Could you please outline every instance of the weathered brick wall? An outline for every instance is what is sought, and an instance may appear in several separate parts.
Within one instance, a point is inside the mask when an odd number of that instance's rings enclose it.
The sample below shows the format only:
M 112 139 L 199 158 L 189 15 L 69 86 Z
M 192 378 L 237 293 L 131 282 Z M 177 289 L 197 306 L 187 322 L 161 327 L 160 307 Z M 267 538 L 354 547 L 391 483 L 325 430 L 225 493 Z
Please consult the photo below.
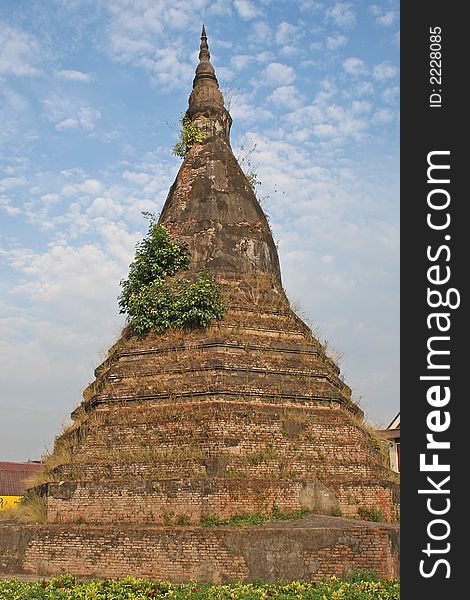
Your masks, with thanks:
M 223 480 L 212 478 L 208 480 L 191 480 L 151 482 L 92 482 L 74 483 L 68 482 L 49 484 L 44 491 L 47 503 L 48 523 L 106 523 L 199 524 L 201 517 L 215 515 L 221 518 L 227 518 L 242 513 L 269 515 L 275 506 L 286 513 L 303 508 L 313 509 L 318 513 L 324 512 L 331 515 L 332 508 L 338 506 L 334 496 L 329 490 L 320 484 L 300 482 L 275 482 L 259 480 Z
M 247 580 L 258 577 L 266 581 L 304 579 L 312 582 L 324 576 L 345 576 L 357 568 L 374 569 L 383 577 L 398 577 L 398 529 L 392 526 L 360 524 L 342 519 L 316 517 L 315 519 L 251 528 L 184 528 L 69 526 L 36 526 L 0 525 L 0 574 L 36 573 L 42 575 L 55 575 L 66 572 L 78 575 L 118 577 L 130 574 L 137 576 L 150 576 L 179 582 L 192 580 L 218 582 L 236 580 Z
M 400 517 L 400 511 L 399 486 L 390 482 L 385 481 L 369 482 L 365 485 L 359 480 L 355 482 L 333 486 L 343 517 L 355 517 L 359 516 L 365 518 L 364 514 L 375 512 L 378 519 L 390 522 L 397 522 Z
M 273 481 L 257 479 L 231 479 L 212 478 L 199 480 L 195 479 L 156 481 L 107 481 L 51 483 L 41 489 L 46 499 L 48 523 L 131 523 L 168 524 L 200 524 L 201 518 L 215 515 L 223 519 L 242 513 L 268 515 L 277 507 L 284 513 L 306 508 L 316 514 L 332 515 L 336 512 L 348 517 L 357 517 L 361 510 L 379 509 L 383 520 L 395 521 L 393 487 L 384 487 L 384 482 L 378 482 L 374 485 L 363 485 L 360 481 L 351 486 L 328 487 L 318 482 L 308 481 Z
M 291 405 L 266 406 L 239 401 L 162 404 L 158 402 L 111 405 L 94 412 L 92 426 L 84 427 L 67 463 L 56 468 L 54 474 L 56 481 L 72 481 L 74 492 L 63 498 L 57 487 L 48 501 L 50 522 L 125 522 L 162 522 L 164 514 L 172 513 L 194 523 L 198 523 L 201 515 L 213 514 L 225 518 L 241 512 L 267 514 L 274 504 L 287 511 L 305 507 L 299 499 L 302 487 L 306 485 L 322 485 L 337 498 L 325 511 L 313 506 L 315 512 L 332 514 L 330 510 L 339 508 L 344 516 L 356 516 L 361 508 L 376 507 L 387 521 L 395 521 L 397 514 L 398 496 L 382 463 L 382 458 L 373 438 L 342 410 L 316 406 L 299 408 Z
M 291 406 L 262 407 L 241 402 L 182 404 L 122 407 L 101 411 L 98 424 L 86 436 L 86 443 L 78 446 L 73 456 L 73 463 L 97 462 L 144 462 L 148 459 L 173 459 L 177 461 L 184 452 L 184 459 L 218 455 L 226 457 L 233 466 L 232 470 L 246 470 L 247 474 L 258 472 L 262 477 L 271 472 L 266 463 L 270 462 L 272 475 L 279 477 L 282 463 L 298 478 L 318 473 L 319 477 L 377 477 L 382 469 L 376 447 L 371 446 L 365 433 L 341 411 L 324 408 L 296 409 Z M 172 478 L 179 477 L 176 470 Z

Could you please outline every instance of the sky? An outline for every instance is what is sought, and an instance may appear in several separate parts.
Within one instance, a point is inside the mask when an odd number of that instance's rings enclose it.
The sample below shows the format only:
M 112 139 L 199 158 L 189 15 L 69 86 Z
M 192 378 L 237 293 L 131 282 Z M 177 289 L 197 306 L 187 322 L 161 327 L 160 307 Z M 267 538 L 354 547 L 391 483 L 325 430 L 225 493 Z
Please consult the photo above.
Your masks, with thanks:
M 211 59 L 233 120 L 231 144 L 246 170 L 254 170 L 261 184 L 256 191 L 270 222 L 279 252 L 284 286 L 293 306 L 336 359 L 369 424 L 386 427 L 399 409 L 399 6 L 397 1 L 230 0 L 5 0 L 0 3 L 0 366 L 0 460 L 35 460 L 48 451 L 80 400 L 83 389 L 94 379 L 93 371 L 119 336 L 125 317 L 118 312 L 119 281 L 126 277 L 137 244 L 147 233 L 143 210 L 158 214 L 182 161 L 171 154 L 195 75 L 202 22 L 206 27 Z

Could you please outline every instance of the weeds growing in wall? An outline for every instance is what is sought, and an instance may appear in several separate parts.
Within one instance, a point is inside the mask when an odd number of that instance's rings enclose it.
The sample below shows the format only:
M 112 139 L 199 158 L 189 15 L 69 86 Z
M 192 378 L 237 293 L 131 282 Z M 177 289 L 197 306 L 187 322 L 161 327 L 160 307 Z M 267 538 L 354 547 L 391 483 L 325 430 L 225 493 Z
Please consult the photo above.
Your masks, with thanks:
M 200 143 L 208 136 L 207 131 L 196 126 L 187 115 L 183 115 L 180 122 L 181 123 L 181 127 L 178 139 L 172 151 L 174 155 L 184 159 L 189 151 L 195 144 Z

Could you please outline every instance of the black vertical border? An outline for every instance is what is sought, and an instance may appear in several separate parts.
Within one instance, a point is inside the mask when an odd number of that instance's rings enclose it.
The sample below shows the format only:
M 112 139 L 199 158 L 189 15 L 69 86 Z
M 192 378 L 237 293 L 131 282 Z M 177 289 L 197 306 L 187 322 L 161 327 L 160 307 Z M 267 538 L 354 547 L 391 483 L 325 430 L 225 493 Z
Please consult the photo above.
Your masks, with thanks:
M 466 443 L 470 436 L 466 421 L 470 395 L 464 376 L 470 369 L 466 347 L 470 327 L 467 309 L 470 251 L 465 241 L 470 240 L 470 217 L 466 217 L 470 197 L 463 184 L 470 170 L 466 163 L 468 152 L 464 145 L 470 130 L 465 89 L 468 85 L 469 29 L 463 14 L 463 5 L 456 2 L 429 0 L 425 2 L 402 2 L 401 7 L 401 336 L 401 421 L 402 439 L 401 484 L 401 568 L 402 596 L 405 600 L 418 598 L 435 599 L 468 597 L 467 556 L 466 540 L 470 503 L 465 489 L 468 467 Z M 459 289 L 462 304 L 455 310 L 439 308 L 450 313 L 451 323 L 449 349 L 451 400 L 446 408 L 451 416 L 451 426 L 439 439 L 451 441 L 450 450 L 440 451 L 440 462 L 450 462 L 450 511 L 441 517 L 448 520 L 451 530 L 448 538 L 440 542 L 429 539 L 426 529 L 434 517 L 426 508 L 427 496 L 418 494 L 418 489 L 429 488 L 425 476 L 434 474 L 420 472 L 419 455 L 426 451 L 427 416 L 432 407 L 427 403 L 426 392 L 430 384 L 419 380 L 420 375 L 427 374 L 427 341 L 431 333 L 426 324 L 427 315 L 434 310 L 427 306 L 427 270 L 431 264 L 426 256 L 427 245 L 435 248 L 446 242 L 452 254 L 448 263 L 442 259 L 439 264 L 451 266 L 451 278 L 448 286 Z M 450 150 L 450 185 L 444 187 L 451 193 L 451 224 L 445 232 L 432 231 L 427 225 L 427 194 L 431 188 L 427 181 L 427 153 L 436 150 Z M 441 52 L 442 86 L 430 83 L 430 28 L 441 27 Z M 429 574 L 438 558 L 446 559 L 450 566 L 450 577 L 446 579 L 447 567 L 443 564 L 438 565 L 433 576 L 426 578 L 419 573 L 420 560 L 426 559 L 425 569 Z M 439 86 L 443 104 L 439 108 L 430 108 L 429 95 Z M 435 549 L 442 549 L 450 542 L 449 552 L 427 556 L 423 552 L 429 541 Z M 447 474 L 436 472 L 434 480 L 441 481 Z M 452 236 L 450 240 L 443 240 L 445 234 Z M 436 527 L 433 532 L 445 531 Z

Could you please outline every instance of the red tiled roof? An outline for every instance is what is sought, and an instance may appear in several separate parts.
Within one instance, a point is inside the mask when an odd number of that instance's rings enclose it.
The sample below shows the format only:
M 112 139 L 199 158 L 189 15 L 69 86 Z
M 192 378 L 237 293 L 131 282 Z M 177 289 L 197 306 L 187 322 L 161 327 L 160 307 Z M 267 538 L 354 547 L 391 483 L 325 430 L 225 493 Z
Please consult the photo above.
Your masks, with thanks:
M 0 496 L 18 496 L 22 494 L 25 489 L 25 480 L 33 473 L 41 469 L 42 465 L 41 463 L 28 462 L 27 463 L 17 462 L 0 462 Z

